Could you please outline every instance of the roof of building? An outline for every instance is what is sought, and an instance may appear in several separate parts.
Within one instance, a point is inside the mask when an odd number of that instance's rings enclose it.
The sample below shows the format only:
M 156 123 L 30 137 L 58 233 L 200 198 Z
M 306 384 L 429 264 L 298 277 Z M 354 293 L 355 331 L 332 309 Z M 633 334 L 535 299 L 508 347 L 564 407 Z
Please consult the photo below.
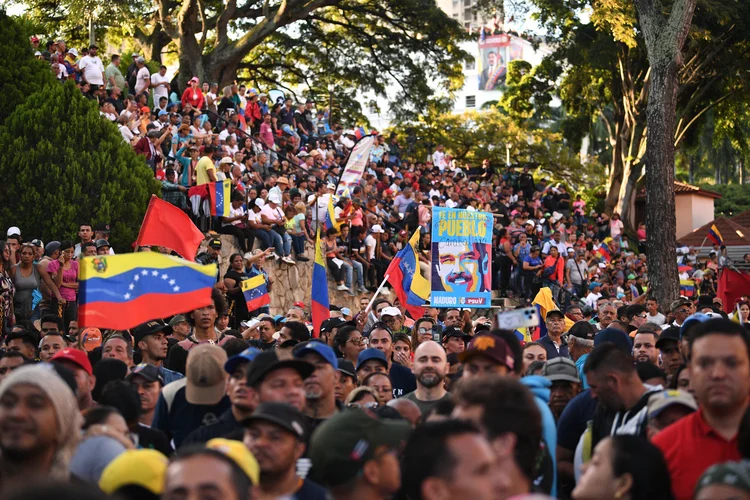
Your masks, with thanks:
M 748 210 L 731 217 L 732 221 L 746 228 L 750 228 L 750 210 Z
M 700 188 L 700 187 L 678 181 L 674 181 L 674 186 L 675 196 L 689 194 L 713 198 L 715 199 L 723 197 L 718 193 Z M 645 200 L 645 185 L 638 190 L 637 199 Z
M 721 216 L 689 233 L 678 240 L 678 244 L 682 246 L 702 246 L 710 228 L 715 225 L 721 234 L 724 245 L 729 246 L 746 245 L 750 245 L 750 229 L 728 218 Z M 710 245 L 710 240 L 706 242 Z

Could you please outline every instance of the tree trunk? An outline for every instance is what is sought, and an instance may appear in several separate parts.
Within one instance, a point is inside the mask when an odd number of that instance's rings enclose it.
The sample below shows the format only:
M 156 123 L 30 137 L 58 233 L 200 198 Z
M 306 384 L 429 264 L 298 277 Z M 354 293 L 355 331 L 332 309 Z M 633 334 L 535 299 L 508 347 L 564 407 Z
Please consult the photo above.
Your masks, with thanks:
M 746 183 L 745 177 L 744 158 L 740 157 L 738 165 L 739 173 L 739 182 L 741 185 Z
M 637 185 L 642 173 L 643 163 L 639 162 L 634 165 L 630 162 L 625 165 L 623 176 L 624 183 L 621 185 L 616 210 L 620 215 L 621 219 L 628 230 L 635 230 L 635 198 L 637 194 Z

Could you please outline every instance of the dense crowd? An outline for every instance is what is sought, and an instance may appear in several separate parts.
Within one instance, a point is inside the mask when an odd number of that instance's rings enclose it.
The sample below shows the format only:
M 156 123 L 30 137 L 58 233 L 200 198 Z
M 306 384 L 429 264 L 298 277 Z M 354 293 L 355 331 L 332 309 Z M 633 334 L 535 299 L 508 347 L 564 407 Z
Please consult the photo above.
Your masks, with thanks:
M 415 160 L 394 135 L 378 136 L 360 184 L 341 198 L 332 194 L 357 134 L 332 123 L 328 111 L 315 110 L 316 103 L 269 102 L 266 94 L 232 84 L 221 91 L 194 78 L 182 93 L 163 68 L 153 75 L 138 54 L 125 73 L 113 54 L 106 70 L 92 45 L 83 57 L 59 40 L 38 53 L 61 79 L 74 79 L 85 95 L 100 101 L 103 118 L 113 121 L 162 182 L 164 199 L 189 213 L 207 231 L 208 245 L 195 260 L 216 263 L 223 242 L 217 233 L 235 236 L 238 250 L 212 291 L 211 305 L 177 315 L 157 318 L 124 332 L 77 326 L 77 298 L 80 257 L 112 254 L 108 224 L 80 224 L 76 242 L 63 236 L 46 244 L 11 226 L 2 247 L 0 286 L 5 349 L 0 360 L 0 494 L 14 498 L 264 498 L 319 499 L 572 498 L 577 500 L 750 498 L 750 436 L 750 305 L 745 297 L 728 316 L 715 292 L 715 273 L 732 263 L 717 256 L 704 263 L 688 248 L 680 270 L 699 282 L 700 296 L 676 298 L 665 312 L 650 294 L 641 227 L 632 241 L 618 216 L 598 213 L 560 184 L 547 183 L 531 166 L 464 165 L 438 145 L 429 159 Z M 495 213 L 493 289 L 522 306 L 547 289 L 559 308 L 547 308 L 540 327 L 527 332 L 499 329 L 495 318 L 477 317 L 476 311 L 425 307 L 423 317 L 411 317 L 400 302 L 372 296 L 391 260 L 420 227 L 419 266 L 428 278 L 431 272 L 430 218 L 433 205 Z M 314 236 L 319 228 L 332 286 L 357 297 L 359 308 L 330 305 L 330 317 L 315 331 L 309 303 L 299 302 L 274 317 L 266 307 L 248 311 L 240 288 L 243 280 L 262 274 L 275 294 L 266 259 L 288 267 L 313 258 Z M 233 184 L 229 217 L 210 217 L 201 187 L 226 178 Z M 337 227 L 324 229 L 329 200 L 333 200 Z

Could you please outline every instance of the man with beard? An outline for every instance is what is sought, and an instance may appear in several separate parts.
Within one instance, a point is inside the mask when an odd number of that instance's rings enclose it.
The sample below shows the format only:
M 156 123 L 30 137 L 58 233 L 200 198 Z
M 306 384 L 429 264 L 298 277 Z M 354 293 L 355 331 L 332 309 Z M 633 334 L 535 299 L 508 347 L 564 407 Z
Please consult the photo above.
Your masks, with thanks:
M 324 421 L 334 416 L 339 410 L 335 396 L 335 386 L 338 375 L 338 361 L 332 348 L 327 345 L 317 341 L 310 341 L 294 353 L 295 357 L 312 365 L 315 369 L 304 381 L 306 404 L 304 411 L 310 425 L 313 430 Z
M 249 347 L 240 353 L 228 359 L 224 365 L 224 369 L 229 375 L 226 391 L 232 406 L 218 417 L 218 422 L 203 426 L 194 431 L 183 441 L 183 445 L 207 442 L 211 439 L 219 437 L 232 437 L 243 429 L 241 423 L 250 416 L 255 408 L 255 404 L 252 400 L 247 385 L 247 375 L 250 364 L 260 352 L 258 348 Z
M 446 352 L 440 345 L 433 341 L 426 341 L 419 345 L 415 352 L 413 370 L 416 377 L 416 390 L 405 395 L 404 398 L 413 402 L 419 407 L 423 416 L 432 410 L 435 406 L 443 401 L 452 399 L 452 395 L 445 390 L 444 381 L 449 368 L 446 358 Z
M 302 479 L 296 475 L 296 462 L 304 455 L 309 434 L 305 418 L 298 410 L 288 404 L 276 402 L 262 403 L 245 422 L 244 442 L 258 462 L 260 469 L 260 498 L 294 498 L 310 500 L 325 500 L 326 490 L 309 479 Z
M 138 326 L 133 329 L 133 341 L 135 345 L 139 350 L 141 354 L 141 362 L 147 364 L 157 367 L 166 384 L 182 378 L 182 374 L 164 368 L 163 364 L 167 356 L 168 348 L 168 340 L 164 330 L 168 327 L 162 320 L 153 320 Z
M 634 337 L 633 354 L 634 361 L 637 363 L 649 362 L 658 367 L 658 350 L 656 346 L 658 339 L 658 335 L 656 331 L 659 327 L 650 323 L 646 323 L 638 328 Z

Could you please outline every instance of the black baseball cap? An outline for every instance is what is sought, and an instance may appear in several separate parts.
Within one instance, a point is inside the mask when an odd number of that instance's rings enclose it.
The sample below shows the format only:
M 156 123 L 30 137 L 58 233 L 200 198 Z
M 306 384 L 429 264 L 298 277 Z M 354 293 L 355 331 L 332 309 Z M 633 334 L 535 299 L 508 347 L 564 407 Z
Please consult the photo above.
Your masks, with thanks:
M 153 320 L 148 322 L 141 324 L 132 329 L 132 334 L 135 346 L 145 337 L 156 333 L 166 329 L 167 325 L 161 320 Z
M 241 422 L 243 426 L 247 427 L 251 426 L 254 422 L 262 421 L 271 423 L 287 431 L 296 437 L 301 442 L 307 443 L 309 431 L 304 415 L 295 408 L 287 403 L 277 402 L 266 402 L 259 405 L 250 417 Z
M 458 337 L 466 339 L 471 338 L 471 335 L 468 334 L 457 328 L 453 327 L 448 327 L 443 333 L 442 342 L 446 341 L 452 337 Z
M 663 347 L 664 343 L 668 341 L 673 341 L 679 344 L 680 338 L 680 328 L 675 326 L 670 326 L 661 332 L 655 344 L 656 347 L 659 348 Z
M 215 249 L 221 249 L 222 245 L 220 238 L 213 238 L 209 241 L 208 246 Z
M 332 417 L 317 428 L 312 436 L 310 446 L 310 457 L 315 466 L 315 481 L 327 487 L 334 487 L 346 483 L 357 476 L 367 462 L 375 457 L 376 450 L 382 446 L 397 448 L 407 439 L 410 432 L 409 422 L 380 419 L 360 409 L 347 409 Z
M 94 231 L 97 232 L 101 232 L 106 234 L 110 233 L 110 225 L 106 223 L 99 223 L 94 226 Z
M 569 329 L 568 334 L 574 337 L 586 340 L 592 340 L 595 338 L 597 330 L 592 324 L 586 321 L 578 321 Z
M 313 364 L 300 360 L 291 358 L 280 359 L 276 350 L 265 351 L 257 355 L 251 364 L 247 376 L 247 385 L 251 387 L 257 386 L 268 374 L 275 370 L 283 368 L 291 368 L 298 372 L 303 379 L 307 378 L 314 370 Z
M 564 319 L 565 318 L 564 314 L 561 310 L 557 309 L 555 309 L 547 311 L 545 319 L 550 317 L 552 315 L 556 315 Z
M 346 375 L 355 379 L 357 378 L 355 367 L 352 361 L 341 358 L 338 361 L 338 371 Z
M 159 370 L 156 366 L 144 363 L 135 366 L 130 373 L 126 376 L 125 380 L 129 382 L 136 376 L 140 376 L 150 382 L 159 382 L 162 386 L 165 385 L 165 381 Z
M 347 323 L 344 319 L 340 318 L 330 318 L 321 322 L 320 333 L 330 332 L 334 329 L 342 326 Z

